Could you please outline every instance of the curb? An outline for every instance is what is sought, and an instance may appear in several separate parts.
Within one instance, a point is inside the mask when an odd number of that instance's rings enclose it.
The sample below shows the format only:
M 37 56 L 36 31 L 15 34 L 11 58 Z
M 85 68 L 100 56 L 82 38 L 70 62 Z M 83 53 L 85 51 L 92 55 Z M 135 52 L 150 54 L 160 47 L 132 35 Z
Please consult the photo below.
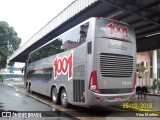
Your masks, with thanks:
M 153 96 L 160 97 L 160 94 L 147 94 L 145 95 Z

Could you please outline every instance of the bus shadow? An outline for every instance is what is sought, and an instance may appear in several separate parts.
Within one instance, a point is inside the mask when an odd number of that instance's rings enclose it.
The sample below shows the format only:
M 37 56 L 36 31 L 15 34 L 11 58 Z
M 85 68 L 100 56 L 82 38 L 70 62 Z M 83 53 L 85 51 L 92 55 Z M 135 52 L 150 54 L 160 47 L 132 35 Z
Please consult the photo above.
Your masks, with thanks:
M 48 104 L 53 107 L 53 111 L 59 114 L 61 114 L 66 116 L 70 115 L 68 116 L 79 117 L 116 117 L 121 116 L 125 117 L 130 116 L 134 116 L 135 114 L 135 113 L 127 111 L 117 108 L 113 106 L 97 107 L 82 107 L 71 105 L 67 108 L 62 107 L 59 103 L 58 105 L 53 103 L 52 102 L 52 101 L 50 97 L 34 92 L 33 92 L 28 95 L 25 96 L 30 97 L 32 97 L 29 95 L 32 95 L 37 98 L 38 98 L 37 100 L 43 103 L 45 103 L 40 100 L 43 100 L 48 103 L 45 104 Z

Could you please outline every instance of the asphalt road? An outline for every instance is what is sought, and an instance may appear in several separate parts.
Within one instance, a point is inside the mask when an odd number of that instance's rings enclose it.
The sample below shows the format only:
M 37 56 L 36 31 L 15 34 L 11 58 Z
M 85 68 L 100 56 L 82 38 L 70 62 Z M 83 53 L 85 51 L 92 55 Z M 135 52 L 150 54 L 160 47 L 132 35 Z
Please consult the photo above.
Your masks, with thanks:
M 22 119 L 30 119 L 37 120 L 41 119 L 43 120 L 45 118 L 40 118 L 41 117 L 50 117 L 47 119 L 54 119 L 52 118 L 53 116 L 55 120 L 56 119 L 61 119 L 59 118 L 66 120 L 70 120 L 75 119 L 75 118 L 63 112 L 56 109 L 52 109 L 54 108 L 52 107 L 34 99 L 28 95 L 25 94 L 21 92 L 16 90 L 14 87 L 6 85 L 7 84 L 0 84 L 0 110 L 2 118 L 0 118 L 0 120 L 3 119 L 11 119 L 15 120 Z M 33 117 L 37 116 L 35 117 L 39 117 L 37 118 L 32 118 Z M 11 114 L 13 117 L 10 118 Z M 26 117 L 31 117 L 31 118 L 25 118 Z M 10 115 L 6 115 L 6 113 L 8 114 Z M 18 116 L 19 118 L 16 117 Z
M 1 112 L 8 111 L 13 113 L 14 112 L 20 113 L 20 117 L 22 114 L 35 113 L 40 113 L 44 117 L 34 118 L 23 118 L 24 116 L 19 118 L 15 117 L 7 118 L 0 118 L 0 120 L 6 119 L 13 120 L 52 120 L 54 119 L 59 120 L 63 119 L 63 120 L 67 119 L 68 120 L 72 119 L 95 120 L 143 120 L 159 120 L 159 118 L 157 117 L 136 117 L 137 113 L 125 110 L 120 109 L 115 107 L 105 107 L 85 108 L 72 106 L 69 108 L 64 108 L 60 105 L 56 105 L 52 103 L 51 99 L 45 96 L 35 93 L 31 94 L 27 93 L 25 89 L 22 87 L 17 87 L 17 85 L 12 83 L 7 85 L 5 84 L 1 84 L 0 82 L 0 110 Z

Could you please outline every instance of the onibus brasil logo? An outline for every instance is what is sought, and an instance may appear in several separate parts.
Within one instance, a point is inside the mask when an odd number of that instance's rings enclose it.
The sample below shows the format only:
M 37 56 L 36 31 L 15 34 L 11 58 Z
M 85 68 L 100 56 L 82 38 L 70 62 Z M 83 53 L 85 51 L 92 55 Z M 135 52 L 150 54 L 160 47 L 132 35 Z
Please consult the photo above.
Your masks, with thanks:
M 54 80 L 60 75 L 62 74 L 65 75 L 68 73 L 68 80 L 72 79 L 73 75 L 73 65 L 72 67 L 73 63 L 73 51 L 72 51 L 69 56 L 58 57 L 58 54 L 53 63 L 54 73 Z

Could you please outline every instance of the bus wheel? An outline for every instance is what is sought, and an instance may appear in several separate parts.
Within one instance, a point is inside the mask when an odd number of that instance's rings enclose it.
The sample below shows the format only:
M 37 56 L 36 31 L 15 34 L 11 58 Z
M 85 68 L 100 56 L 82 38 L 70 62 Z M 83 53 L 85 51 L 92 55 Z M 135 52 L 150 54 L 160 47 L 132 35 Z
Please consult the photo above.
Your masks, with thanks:
M 58 99 L 58 95 L 56 87 L 55 86 L 52 90 L 52 99 L 53 103 L 58 104 L 59 100 Z
M 69 105 L 67 98 L 67 94 L 65 89 L 64 88 L 61 92 L 61 103 L 63 107 L 68 107 Z
M 31 93 L 30 92 L 30 85 L 31 84 L 27 83 L 27 92 Z

